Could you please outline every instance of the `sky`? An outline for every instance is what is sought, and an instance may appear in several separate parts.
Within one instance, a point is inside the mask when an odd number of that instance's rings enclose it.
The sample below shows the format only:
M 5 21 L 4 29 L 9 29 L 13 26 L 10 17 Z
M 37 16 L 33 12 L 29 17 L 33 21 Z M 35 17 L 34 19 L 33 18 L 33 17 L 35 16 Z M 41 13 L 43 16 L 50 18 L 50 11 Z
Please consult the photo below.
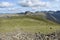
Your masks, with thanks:
M 60 10 L 60 0 L 0 0 L 0 13 L 18 13 L 28 11 L 49 11 L 50 10 L 55 11 Z

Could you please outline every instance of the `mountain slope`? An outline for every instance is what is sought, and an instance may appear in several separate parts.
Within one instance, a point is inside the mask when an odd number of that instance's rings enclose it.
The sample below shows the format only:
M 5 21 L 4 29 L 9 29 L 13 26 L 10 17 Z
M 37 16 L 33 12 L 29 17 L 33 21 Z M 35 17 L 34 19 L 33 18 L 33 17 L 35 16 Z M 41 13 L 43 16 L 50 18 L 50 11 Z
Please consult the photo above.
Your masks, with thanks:
M 47 33 L 45 34 L 53 32 L 57 30 L 59 30 L 60 26 L 60 25 L 57 24 L 53 22 L 48 20 L 41 16 L 12 16 L 14 17 L 6 18 L 0 18 L 0 32 L 9 32 L 17 30 L 20 30 L 28 32 L 36 32 Z
M 55 23 L 60 23 L 60 12 L 56 12 L 50 13 L 48 11 L 47 16 L 47 18 L 52 21 L 57 22 Z

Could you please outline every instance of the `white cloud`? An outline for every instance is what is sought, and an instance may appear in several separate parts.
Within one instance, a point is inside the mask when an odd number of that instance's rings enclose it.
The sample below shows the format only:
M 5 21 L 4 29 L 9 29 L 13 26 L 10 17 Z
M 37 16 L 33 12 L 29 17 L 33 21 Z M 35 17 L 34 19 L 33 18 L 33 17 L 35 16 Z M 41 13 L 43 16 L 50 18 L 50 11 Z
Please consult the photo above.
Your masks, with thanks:
M 51 4 L 49 2 L 45 2 L 38 0 L 23 0 L 19 2 L 19 6 L 20 5 L 23 7 L 31 7 L 35 9 L 37 8 L 46 7 L 47 7 Z
M 41 9 L 42 7 L 43 10 L 47 9 L 51 10 L 49 9 L 54 10 L 60 8 L 60 0 L 51 0 L 47 1 L 37 0 L 20 0 L 19 3 L 20 6 L 25 7 L 31 7 L 33 9 Z
M 1 2 L 0 4 L 0 8 L 11 7 L 13 6 L 13 4 L 9 2 Z

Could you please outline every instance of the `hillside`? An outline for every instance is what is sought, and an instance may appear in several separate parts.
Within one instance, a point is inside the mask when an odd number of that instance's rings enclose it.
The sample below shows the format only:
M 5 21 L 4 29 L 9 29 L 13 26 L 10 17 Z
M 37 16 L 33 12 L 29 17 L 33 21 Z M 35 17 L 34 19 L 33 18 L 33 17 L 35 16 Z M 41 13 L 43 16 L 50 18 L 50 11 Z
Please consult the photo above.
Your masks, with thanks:
M 42 15 L 36 16 L 31 16 L 33 15 L 28 16 L 24 15 L 25 16 L 14 16 L 6 18 L 2 17 L 4 18 L 0 18 L 0 32 L 9 32 L 14 31 L 18 29 L 19 30 L 30 32 L 38 32 L 45 33 L 46 34 L 51 33 L 57 30 L 59 30 L 60 26 L 59 24 L 53 22 L 46 19 L 45 16 L 40 16 Z
M 54 16 L 52 16 L 49 14 L 46 15 L 45 13 L 40 13 L 38 12 L 37 14 L 36 13 L 29 13 L 29 14 L 20 14 L 19 12 L 18 14 L 1 14 L 1 16 L 0 16 L 0 40 L 60 40 L 60 25 L 58 23 L 55 22 L 56 20 L 55 19 Z M 47 15 L 49 15 L 47 16 Z M 53 19 L 51 20 L 51 19 Z M 48 19 L 49 18 L 49 19 Z M 52 21 L 53 20 L 53 21 Z M 55 20 L 55 21 L 54 21 Z

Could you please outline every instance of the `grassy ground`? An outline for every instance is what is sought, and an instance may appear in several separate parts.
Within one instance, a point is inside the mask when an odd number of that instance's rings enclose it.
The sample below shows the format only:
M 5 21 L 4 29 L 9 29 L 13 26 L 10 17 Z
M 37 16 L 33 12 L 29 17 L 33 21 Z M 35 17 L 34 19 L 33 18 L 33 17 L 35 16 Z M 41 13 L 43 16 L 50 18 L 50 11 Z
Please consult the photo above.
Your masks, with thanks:
M 60 25 L 57 24 L 53 22 L 47 20 L 40 16 L 20 16 L 18 17 L 5 18 L 0 18 L 0 32 L 8 32 L 18 30 L 18 29 L 29 32 L 36 32 L 47 33 L 45 34 L 53 32 L 60 29 Z

